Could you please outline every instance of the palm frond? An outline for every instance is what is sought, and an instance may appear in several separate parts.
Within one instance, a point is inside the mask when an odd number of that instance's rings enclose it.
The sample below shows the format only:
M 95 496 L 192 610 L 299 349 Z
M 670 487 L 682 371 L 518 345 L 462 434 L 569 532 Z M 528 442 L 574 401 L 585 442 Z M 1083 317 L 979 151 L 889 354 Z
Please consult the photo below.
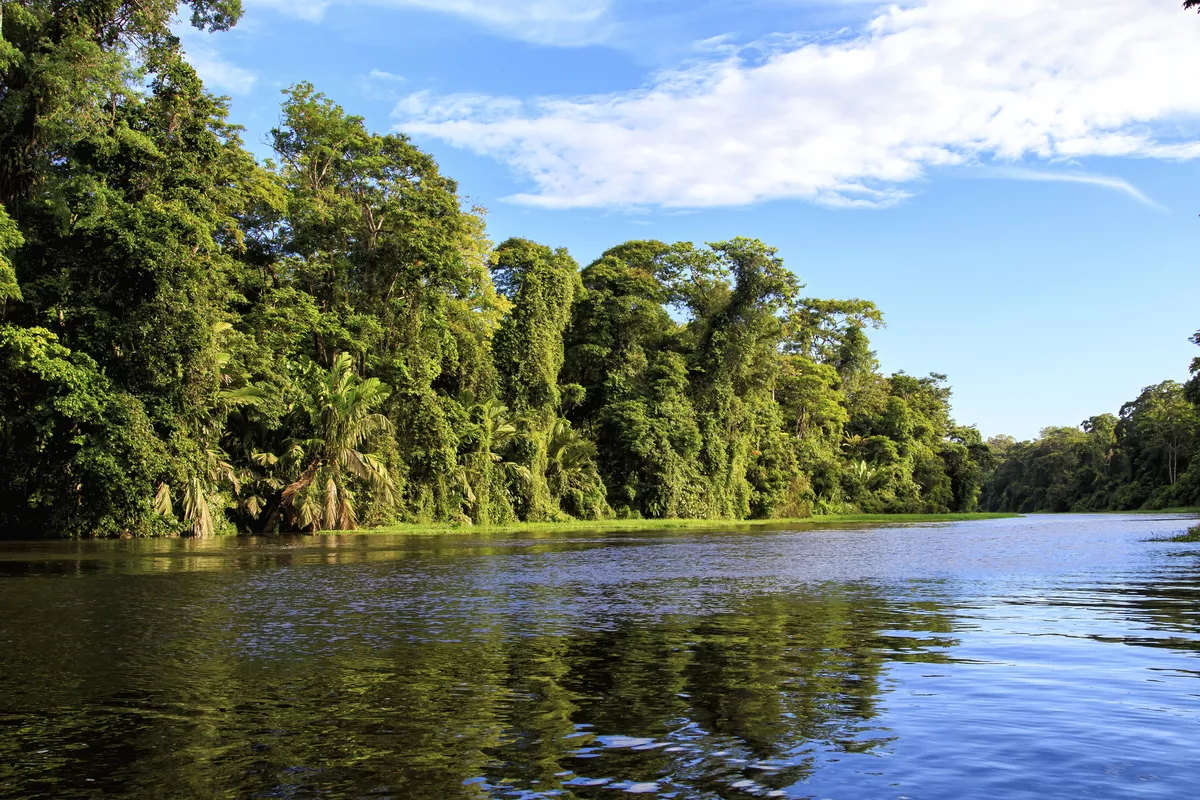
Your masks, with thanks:
M 533 476 L 531 471 L 528 467 L 512 462 L 503 462 L 502 467 L 509 478 L 527 487 L 533 484 Z
M 280 459 L 275 454 L 268 452 L 255 452 L 250 454 L 250 460 L 255 464 L 262 467 L 273 466 L 277 464 Z
M 253 518 L 258 518 L 265 506 L 265 501 L 257 495 L 252 495 L 244 500 L 243 505 Z
M 320 461 L 315 461 L 307 467 L 297 480 L 285 487 L 282 493 L 281 500 L 282 504 L 286 506 L 290 506 L 294 504 L 296 497 L 302 493 L 312 485 L 320 465 Z
M 357 529 L 357 518 L 353 495 L 347 487 L 342 487 L 339 492 L 337 508 L 337 518 L 336 527 L 340 530 L 353 530 Z
M 300 529 L 304 530 L 313 529 L 318 523 L 322 508 L 316 497 L 316 492 L 306 492 L 301 493 L 299 506 L 294 507 L 295 521 Z
M 332 474 L 326 478 L 324 490 L 324 499 L 323 518 L 318 528 L 331 528 L 337 526 L 338 512 L 339 503 L 337 482 Z
M 174 511 L 171 496 L 171 487 L 164 482 L 159 484 L 157 491 L 153 499 L 153 508 L 156 513 L 166 517 L 174 518 Z
M 198 538 L 206 538 L 212 536 L 215 531 L 207 494 L 199 477 L 192 477 L 185 488 L 183 499 L 183 511 L 184 519 L 191 522 L 193 535 Z
M 224 404 L 234 408 L 258 405 L 269 397 L 268 393 L 261 388 L 253 385 L 248 385 L 234 389 L 223 389 L 218 392 L 218 399 Z

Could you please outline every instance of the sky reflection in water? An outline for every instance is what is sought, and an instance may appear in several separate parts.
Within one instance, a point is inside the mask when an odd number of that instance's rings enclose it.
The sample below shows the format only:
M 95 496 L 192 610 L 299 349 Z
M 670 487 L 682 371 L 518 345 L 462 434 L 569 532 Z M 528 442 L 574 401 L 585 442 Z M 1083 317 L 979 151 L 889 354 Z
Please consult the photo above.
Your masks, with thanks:
M 1195 742 L 1200 738 L 1200 547 L 1144 542 L 1186 528 L 1186 519 L 1166 515 L 1053 517 L 884 529 L 571 536 L 316 539 L 0 544 L 0 797 L 196 797 L 595 798 L 624 796 L 730 798 L 1180 797 L 1193 794 Z

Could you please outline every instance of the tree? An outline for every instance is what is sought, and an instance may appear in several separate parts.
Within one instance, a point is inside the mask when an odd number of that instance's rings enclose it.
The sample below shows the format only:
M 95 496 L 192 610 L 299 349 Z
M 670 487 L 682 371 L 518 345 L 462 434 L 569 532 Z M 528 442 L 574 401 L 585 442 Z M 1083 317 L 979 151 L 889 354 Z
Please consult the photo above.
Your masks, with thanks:
M 7 305 L 9 300 L 19 301 L 23 299 L 9 253 L 18 250 L 25 242 L 16 224 L 2 207 L 0 207 L 0 322 L 7 316 Z
M 872 302 L 856 299 L 846 301 L 806 298 L 798 303 L 787 318 L 787 342 L 785 346 L 789 352 L 801 353 L 813 360 L 828 364 L 838 361 L 839 355 L 845 352 L 848 341 L 868 327 L 877 329 L 885 326 L 882 313 Z
M 555 250 L 523 239 L 510 239 L 498 247 L 494 255 L 492 268 L 498 286 L 513 305 L 500 324 L 493 341 L 493 356 L 504 402 L 521 418 L 523 423 L 514 444 L 518 462 L 527 467 L 531 478 L 529 487 L 518 499 L 518 512 L 523 518 L 533 520 L 555 519 L 563 514 L 547 484 L 549 438 L 561 408 L 562 395 L 558 377 L 564 361 L 563 335 L 570 321 L 572 306 L 582 291 L 577 265 L 564 249 Z
M 328 366 L 335 352 L 351 352 L 360 371 L 378 377 L 394 389 L 384 409 L 395 429 L 394 470 L 399 479 L 398 511 L 417 518 L 441 519 L 459 511 L 452 480 L 459 443 L 453 420 L 463 412 L 451 399 L 464 390 L 483 395 L 493 393 L 495 377 L 489 352 L 490 339 L 507 304 L 493 288 L 484 260 L 489 249 L 479 211 L 464 209 L 454 182 L 442 175 L 433 159 L 401 135 L 376 135 L 367 130 L 361 117 L 351 116 L 307 82 L 286 89 L 281 126 L 272 132 L 273 146 L 280 161 L 279 178 L 288 193 L 285 212 L 263 217 L 254 235 L 269 255 L 274 246 L 277 262 L 264 287 L 254 289 L 260 302 L 274 305 L 284 291 L 299 299 L 314 317 L 304 336 L 291 340 L 286 357 L 306 357 Z
M 178 532 L 178 528 L 155 518 L 151 510 L 152 487 L 170 470 L 166 449 L 157 438 L 140 401 L 114 387 L 88 356 L 68 350 L 47 329 L 0 326 L 0 467 L 7 477 L 0 492 L 0 535 L 31 536 L 102 536 Z
M 363 451 L 374 437 L 386 435 L 393 430 L 390 421 L 376 410 L 387 398 L 390 390 L 376 378 L 361 379 L 353 372 L 351 355 L 343 353 L 337 355 L 328 370 L 313 369 L 310 375 L 310 395 L 306 408 L 311 437 L 293 443 L 288 457 L 303 466 L 300 476 L 283 490 L 283 506 L 289 511 L 294 525 L 303 530 L 353 530 L 358 521 L 351 484 L 356 479 L 369 490 L 387 498 L 395 488 L 386 467 L 374 453 Z
M 559 407 L 560 395 L 558 379 L 564 358 L 563 334 L 569 322 L 573 305 L 583 291 L 577 265 L 564 249 L 555 250 L 526 240 L 510 239 L 495 249 L 492 269 L 498 288 L 512 302 L 512 309 L 501 322 L 494 339 L 494 357 L 506 403 L 517 413 L 543 416 Z
M 784 265 L 776 250 L 757 240 L 739 238 L 710 245 L 716 269 L 707 258 L 694 259 L 693 275 L 699 275 L 701 285 L 717 283 L 721 274 L 733 277 L 732 291 L 705 291 L 705 304 L 696 308 L 698 313 L 689 326 L 695 338 L 692 391 L 703 440 L 701 468 L 708 479 L 717 517 L 747 518 L 753 513 L 752 498 L 756 490 L 747 475 L 762 473 L 754 461 L 770 450 L 768 443 L 774 436 L 778 417 L 758 413 L 774 401 L 773 391 L 779 368 L 778 352 L 784 337 L 784 318 L 794 307 L 800 282 Z M 794 470 L 794 458 L 779 462 L 788 471 Z M 795 474 L 785 476 L 782 482 L 791 485 Z M 759 506 L 759 513 L 770 513 L 766 506 Z
M 1191 378 L 1185 386 L 1186 397 L 1195 405 L 1200 406 L 1200 357 L 1195 357 L 1191 363 L 1190 368 Z M 1196 345 L 1200 345 L 1200 330 L 1189 339 Z
M 512 521 L 515 517 L 508 491 L 509 485 L 528 489 L 531 479 L 529 468 L 507 459 L 518 431 L 517 422 L 513 420 L 507 407 L 496 398 L 480 400 L 468 391 L 456 398 L 459 405 L 465 412 L 464 430 L 460 438 L 460 448 L 458 476 L 468 517 L 473 524 L 488 525 Z
M 596 470 L 595 459 L 597 452 L 596 445 L 573 429 L 568 419 L 560 418 L 554 422 L 549 434 L 547 448 L 547 464 L 545 474 L 548 487 L 560 508 L 577 518 L 597 519 L 611 515 L 605 495 L 605 488 Z
M 1139 417 L 1137 423 L 1146 434 L 1150 446 L 1161 451 L 1167 483 L 1173 487 L 1178 481 L 1180 457 L 1188 458 L 1197 433 L 1197 413 L 1185 399 L 1181 387 L 1171 380 L 1158 385 L 1147 388 L 1137 402 L 1138 407 L 1130 413 Z
M 179 41 L 169 30 L 180 0 L 82 0 L 66 3 L 55 0 L 23 0 L 5 3 L 0 36 L 0 177 L 0 201 L 11 213 L 29 196 L 38 177 L 47 172 L 66 141 L 84 139 L 111 126 L 111 110 L 135 98 L 126 76 L 130 61 L 136 61 L 152 72 L 180 60 Z M 235 24 L 242 14 L 241 0 L 191 0 L 191 25 L 207 31 L 226 30 Z
M 6 321 L 29 331 L 47 330 L 75 357 L 89 356 L 116 393 L 134 398 L 166 456 L 165 473 L 155 476 L 156 485 L 180 486 L 185 496 L 207 472 L 224 420 L 210 424 L 220 402 L 217 326 L 225 321 L 239 269 L 240 219 L 263 177 L 226 120 L 224 104 L 205 92 L 194 71 L 181 58 L 178 41 L 168 30 L 177 2 L 7 2 L 0 59 L 0 199 L 4 202 L 0 283 Z M 208 29 L 229 28 L 240 14 L 239 2 L 192 2 L 193 24 Z M 159 496 L 159 508 L 172 505 L 170 496 Z
M 582 386 L 584 400 L 567 411 L 569 418 L 597 441 L 597 466 L 608 492 L 608 501 L 622 516 L 706 516 L 708 512 L 703 495 L 704 479 L 695 465 L 701 442 L 689 391 L 686 335 L 664 307 L 673 294 L 666 281 L 679 275 L 679 247 L 655 241 L 631 241 L 607 251 L 580 274 L 586 293 L 576 302 L 571 325 L 566 334 L 566 358 L 563 380 Z
M 1102 414 L 1088 418 L 1077 428 L 1046 428 L 1035 442 L 1015 442 L 1009 437 L 991 440 L 996 463 L 985 481 L 981 504 L 992 510 L 1033 511 L 1119 510 L 1190 505 L 1200 501 L 1200 460 L 1194 457 L 1200 447 L 1200 410 L 1187 400 L 1185 388 L 1172 380 L 1145 388 L 1138 398 L 1123 405 L 1118 416 Z

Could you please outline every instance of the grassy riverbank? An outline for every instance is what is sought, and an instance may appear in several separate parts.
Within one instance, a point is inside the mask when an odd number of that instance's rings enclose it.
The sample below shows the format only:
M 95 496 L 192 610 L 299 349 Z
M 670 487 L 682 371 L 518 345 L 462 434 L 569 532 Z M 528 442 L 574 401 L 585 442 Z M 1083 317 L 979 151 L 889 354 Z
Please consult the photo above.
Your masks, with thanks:
M 1200 543 L 1200 525 L 1196 525 L 1185 532 L 1176 536 L 1153 539 L 1150 541 L 1177 543 Z
M 1001 519 L 1020 516 L 1015 514 L 987 513 L 956 513 L 952 514 L 876 514 L 830 515 L 795 519 L 743 520 L 650 519 L 522 523 L 483 527 L 466 526 L 441 523 L 427 524 L 415 523 L 395 525 L 358 532 L 365 533 L 428 535 L 479 533 L 565 533 L 589 531 L 672 531 L 744 529 L 794 527 L 806 528 L 840 524 L 909 524 Z

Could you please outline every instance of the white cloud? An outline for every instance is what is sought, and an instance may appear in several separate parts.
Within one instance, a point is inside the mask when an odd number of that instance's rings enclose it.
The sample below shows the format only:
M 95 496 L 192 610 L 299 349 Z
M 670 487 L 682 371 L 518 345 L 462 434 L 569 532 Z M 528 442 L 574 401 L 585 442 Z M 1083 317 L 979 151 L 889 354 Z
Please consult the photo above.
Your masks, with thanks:
M 224 58 L 208 40 L 208 34 L 180 27 L 175 31 L 181 38 L 186 59 L 193 67 L 208 89 L 218 93 L 233 95 L 247 94 L 251 91 L 257 79 L 256 73 L 236 65 Z
M 531 182 L 531 190 L 512 199 L 546 207 L 605 207 L 639 205 L 678 207 L 730 206 L 775 198 L 800 198 L 840 206 L 878 206 L 902 201 L 931 168 L 990 162 L 1012 163 L 1097 156 L 1188 158 L 1200 157 L 1200 145 L 1181 134 L 1200 119 L 1200 21 L 1162 0 L 1005 0 L 1001 2 L 927 0 L 919 6 L 884 8 L 857 37 L 837 40 L 779 40 L 765 56 L 717 51 L 707 59 L 658 76 L 645 88 L 613 95 L 521 101 L 500 98 L 411 96 L 397 108 L 398 127 L 505 161 Z
M 309 21 L 320 21 L 332 5 L 369 5 L 380 7 L 407 8 L 454 15 L 508 36 L 538 43 L 566 46 L 589 44 L 604 40 L 612 29 L 605 21 L 611 0 L 248 0 L 247 7 L 268 8 Z
M 1064 171 L 1046 171 L 1015 167 L 1004 167 L 983 173 L 984 177 L 993 177 L 1027 181 L 1077 183 L 1098 186 L 1122 193 L 1145 205 L 1161 210 L 1165 210 L 1161 205 L 1147 196 L 1135 186 L 1121 178 L 1111 176 L 1080 172 Z
M 404 76 L 388 72 L 374 67 L 366 76 L 370 80 L 388 83 L 405 83 L 407 80 Z

